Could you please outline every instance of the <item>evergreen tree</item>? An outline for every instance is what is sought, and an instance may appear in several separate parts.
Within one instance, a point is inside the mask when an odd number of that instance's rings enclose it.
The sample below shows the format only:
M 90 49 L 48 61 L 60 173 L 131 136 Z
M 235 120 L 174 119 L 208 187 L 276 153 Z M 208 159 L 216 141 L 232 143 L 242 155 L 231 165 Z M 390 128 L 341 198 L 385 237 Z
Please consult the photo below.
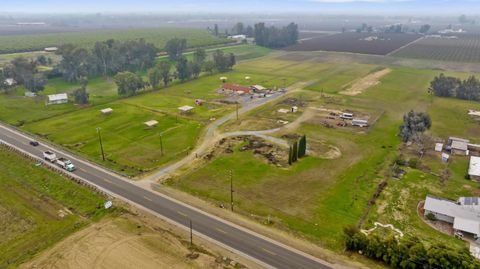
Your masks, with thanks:
M 304 157 L 306 154 L 306 137 L 304 134 L 300 139 L 299 141 L 299 145 L 298 156 L 300 158 Z
M 290 144 L 289 149 L 288 164 L 291 165 L 292 165 L 293 161 L 292 160 L 293 153 L 292 155 L 293 149 L 291 145 Z
M 296 140 L 293 144 L 292 157 L 292 162 L 296 162 L 298 159 L 298 143 Z

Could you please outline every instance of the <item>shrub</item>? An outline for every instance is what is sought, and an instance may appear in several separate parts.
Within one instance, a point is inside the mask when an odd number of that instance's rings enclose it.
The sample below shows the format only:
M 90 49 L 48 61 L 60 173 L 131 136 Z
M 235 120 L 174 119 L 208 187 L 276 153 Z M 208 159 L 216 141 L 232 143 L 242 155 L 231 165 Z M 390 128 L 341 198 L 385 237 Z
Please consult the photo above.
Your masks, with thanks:
M 437 219 L 435 215 L 433 213 L 429 212 L 426 216 L 427 219 L 431 221 L 436 221 Z

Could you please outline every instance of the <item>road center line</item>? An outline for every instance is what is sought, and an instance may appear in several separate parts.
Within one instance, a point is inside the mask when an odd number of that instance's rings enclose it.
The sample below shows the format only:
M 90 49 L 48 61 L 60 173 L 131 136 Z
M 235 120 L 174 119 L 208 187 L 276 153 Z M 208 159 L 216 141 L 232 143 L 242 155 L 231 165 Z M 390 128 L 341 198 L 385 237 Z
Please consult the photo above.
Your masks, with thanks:
M 275 252 L 268 250 L 264 248 L 262 248 L 263 251 L 273 256 L 276 256 L 277 254 Z
M 188 215 L 182 212 L 178 211 L 177 212 L 177 213 L 185 217 L 188 217 Z
M 227 232 L 219 228 L 215 228 L 216 230 L 224 234 L 227 234 Z
M 153 201 L 153 200 L 145 196 L 143 196 L 143 198 L 151 202 Z

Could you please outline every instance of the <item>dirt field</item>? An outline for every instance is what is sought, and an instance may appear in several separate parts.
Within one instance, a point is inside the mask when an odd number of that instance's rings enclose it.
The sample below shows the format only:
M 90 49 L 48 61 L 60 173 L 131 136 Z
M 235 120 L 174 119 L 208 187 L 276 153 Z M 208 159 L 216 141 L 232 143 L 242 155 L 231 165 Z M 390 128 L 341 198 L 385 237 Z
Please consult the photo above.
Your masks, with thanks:
M 339 92 L 342 94 L 352 96 L 358 95 L 369 88 L 379 84 L 381 78 L 391 72 L 391 69 L 386 68 L 379 71 L 373 73 L 369 75 L 354 82 L 347 90 Z
M 108 219 L 92 225 L 63 240 L 52 248 L 42 253 L 31 261 L 19 267 L 22 268 L 48 268 L 71 269 L 110 268 L 140 268 L 144 269 L 153 268 L 242 268 L 238 263 L 235 267 L 230 265 L 230 260 L 225 261 L 203 250 L 197 250 L 194 255 L 190 255 L 189 244 L 166 230 L 154 229 L 135 219 L 133 215 L 126 214 L 114 219 Z
M 374 33 L 339 33 L 341 34 L 330 35 L 318 37 L 306 40 L 295 45 L 286 48 L 287 51 L 327 51 L 348 52 L 365 54 L 384 55 L 396 50 L 409 43 L 412 42 L 421 37 L 420 35 L 414 34 Z

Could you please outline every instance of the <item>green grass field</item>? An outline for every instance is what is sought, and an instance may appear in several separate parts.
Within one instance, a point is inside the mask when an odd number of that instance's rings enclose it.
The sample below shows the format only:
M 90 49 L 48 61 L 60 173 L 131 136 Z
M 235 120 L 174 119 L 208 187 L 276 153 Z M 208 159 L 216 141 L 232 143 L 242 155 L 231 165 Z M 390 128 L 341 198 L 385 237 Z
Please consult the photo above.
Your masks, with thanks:
M 105 41 L 109 39 L 114 39 L 123 41 L 143 38 L 148 42 L 152 43 L 161 50 L 167 41 L 175 37 L 187 39 L 187 46 L 192 47 L 205 46 L 228 43 L 230 40 L 215 37 L 204 30 L 177 28 L 157 28 L 155 29 L 138 29 L 116 30 L 85 32 L 58 33 L 50 34 L 22 35 L 4 36 L 0 37 L 0 53 L 8 53 L 32 51 L 42 50 L 46 47 L 56 46 L 57 47 L 63 44 L 72 43 L 85 47 L 92 47 L 96 41 Z
M 96 209 L 97 205 L 101 205 L 105 202 L 104 198 L 81 186 L 51 172 L 45 168 L 36 166 L 35 163 L 5 149 L 0 146 L 0 207 L 0 268 L 13 268 L 28 260 L 41 250 L 45 249 L 81 228 L 109 213 L 102 209 Z

